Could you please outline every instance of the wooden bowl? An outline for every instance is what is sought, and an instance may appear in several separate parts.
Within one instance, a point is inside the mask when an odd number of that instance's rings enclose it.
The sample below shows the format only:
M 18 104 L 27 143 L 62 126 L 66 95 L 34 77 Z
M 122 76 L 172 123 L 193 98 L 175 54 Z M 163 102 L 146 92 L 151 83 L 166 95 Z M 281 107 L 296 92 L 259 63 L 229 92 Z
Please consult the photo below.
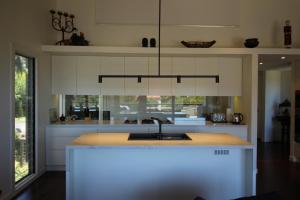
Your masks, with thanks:
M 209 42 L 203 41 L 181 41 L 181 42 L 185 47 L 192 48 L 208 48 L 215 44 L 217 42 L 214 40 L 212 41 L 207 41 Z

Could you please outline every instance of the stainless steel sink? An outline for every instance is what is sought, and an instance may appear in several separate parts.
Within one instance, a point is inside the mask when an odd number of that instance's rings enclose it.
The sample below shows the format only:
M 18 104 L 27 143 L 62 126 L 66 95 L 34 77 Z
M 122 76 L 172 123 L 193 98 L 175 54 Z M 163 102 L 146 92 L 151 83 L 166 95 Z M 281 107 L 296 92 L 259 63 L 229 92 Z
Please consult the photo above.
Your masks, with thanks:
M 129 140 L 191 140 L 191 139 L 187 134 L 183 133 L 148 133 L 147 134 L 143 133 L 130 133 L 128 139 Z

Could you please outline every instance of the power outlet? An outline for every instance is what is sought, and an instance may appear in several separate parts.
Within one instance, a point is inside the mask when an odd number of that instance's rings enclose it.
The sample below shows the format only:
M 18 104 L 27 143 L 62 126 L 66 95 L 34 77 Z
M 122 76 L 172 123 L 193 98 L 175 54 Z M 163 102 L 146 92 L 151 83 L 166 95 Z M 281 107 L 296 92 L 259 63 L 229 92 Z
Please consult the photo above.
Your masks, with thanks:
M 218 150 L 214 150 L 214 155 L 229 155 L 230 153 L 230 151 L 229 150 L 219 149 Z

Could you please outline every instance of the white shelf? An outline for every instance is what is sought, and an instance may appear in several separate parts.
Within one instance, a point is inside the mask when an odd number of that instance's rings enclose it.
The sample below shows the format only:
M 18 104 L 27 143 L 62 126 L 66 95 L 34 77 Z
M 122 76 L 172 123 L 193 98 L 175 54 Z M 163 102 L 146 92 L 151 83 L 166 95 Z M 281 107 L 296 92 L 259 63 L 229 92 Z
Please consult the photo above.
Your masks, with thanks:
M 158 48 L 152 48 L 132 47 L 116 47 L 96 46 L 61 46 L 49 45 L 46 45 L 42 46 L 42 51 L 53 54 L 63 54 L 84 55 L 112 55 L 120 54 L 125 55 L 129 54 L 134 55 L 153 55 L 158 54 Z
M 167 56 L 170 55 L 240 55 L 263 54 L 291 55 L 300 55 L 300 48 L 293 48 L 289 49 L 283 48 L 189 48 L 181 47 L 167 48 L 163 47 L 161 50 L 161 55 Z M 58 54 L 86 55 L 143 55 L 158 55 L 158 48 L 129 47 L 119 47 L 97 46 L 64 46 L 46 45 L 42 45 L 42 51 L 48 53 L 57 55 Z

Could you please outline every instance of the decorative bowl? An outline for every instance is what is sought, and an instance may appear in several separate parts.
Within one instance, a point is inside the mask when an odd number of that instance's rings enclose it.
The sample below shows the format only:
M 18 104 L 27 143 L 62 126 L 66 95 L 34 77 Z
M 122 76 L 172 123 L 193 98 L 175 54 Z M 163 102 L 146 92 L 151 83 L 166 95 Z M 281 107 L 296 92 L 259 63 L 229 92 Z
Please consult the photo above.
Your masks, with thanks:
M 215 44 L 217 42 L 214 40 L 212 41 L 206 41 L 208 42 L 204 41 L 181 41 L 181 42 L 185 47 L 192 48 L 208 48 Z
M 248 38 L 250 39 L 246 39 L 244 43 L 244 46 L 248 48 L 254 48 L 258 46 L 259 42 L 257 38 Z
M 247 42 L 254 42 L 258 41 L 258 38 L 249 38 L 244 40 Z

